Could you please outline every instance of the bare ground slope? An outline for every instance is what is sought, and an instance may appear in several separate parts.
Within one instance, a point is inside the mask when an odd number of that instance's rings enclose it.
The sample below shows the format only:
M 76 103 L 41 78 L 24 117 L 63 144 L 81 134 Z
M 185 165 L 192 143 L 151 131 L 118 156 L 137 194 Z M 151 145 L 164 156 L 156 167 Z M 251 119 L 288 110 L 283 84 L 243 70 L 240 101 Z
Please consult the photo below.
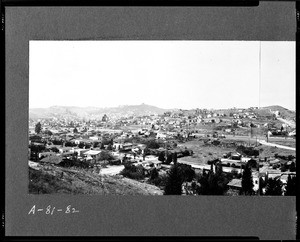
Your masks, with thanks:
M 85 194 L 90 195 L 94 194 L 105 195 L 161 195 L 164 193 L 158 187 L 148 184 L 119 176 L 118 175 L 114 176 L 99 175 L 82 169 L 66 168 L 48 165 L 46 166 L 40 166 L 38 170 L 29 167 L 29 193 L 34 194 L 51 194 L 56 193 L 79 194 Z

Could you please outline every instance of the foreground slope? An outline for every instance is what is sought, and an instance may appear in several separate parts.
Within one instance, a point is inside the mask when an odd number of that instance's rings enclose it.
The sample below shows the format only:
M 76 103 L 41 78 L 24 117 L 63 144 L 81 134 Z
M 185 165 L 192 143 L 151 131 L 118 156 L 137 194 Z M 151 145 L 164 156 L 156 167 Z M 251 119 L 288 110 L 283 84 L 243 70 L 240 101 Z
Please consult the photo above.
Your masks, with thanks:
M 111 195 L 162 195 L 163 193 L 158 187 L 119 176 L 113 176 L 99 175 L 83 169 L 65 168 L 47 165 L 45 166 L 40 166 L 34 169 L 29 166 L 29 193 L 34 194 L 51 194 L 55 193 L 76 194 L 88 194 Z

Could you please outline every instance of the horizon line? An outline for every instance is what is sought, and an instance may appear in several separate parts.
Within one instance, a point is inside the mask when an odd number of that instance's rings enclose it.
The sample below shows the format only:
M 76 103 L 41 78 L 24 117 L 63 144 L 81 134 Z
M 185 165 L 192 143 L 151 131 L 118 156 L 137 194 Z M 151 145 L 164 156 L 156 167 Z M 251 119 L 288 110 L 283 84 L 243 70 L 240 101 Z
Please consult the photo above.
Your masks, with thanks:
M 73 105 L 53 105 L 46 107 L 29 107 L 29 111 L 31 109 L 45 109 L 55 107 L 64 107 L 68 108 L 72 107 L 79 108 L 102 108 L 100 109 L 116 108 L 130 106 L 140 106 L 145 105 L 154 107 L 162 109 L 171 110 L 176 110 L 174 109 L 181 110 L 194 110 L 198 109 L 217 110 L 236 109 L 247 109 L 255 107 L 259 108 L 257 109 L 267 108 L 271 106 L 279 106 L 283 108 L 287 109 L 291 111 L 295 111 L 294 109 L 290 109 L 283 106 L 277 104 L 265 106 L 263 107 L 256 106 L 242 107 L 235 107 L 219 108 L 205 107 L 185 108 L 181 108 L 177 107 L 173 108 L 164 108 L 149 104 L 143 103 L 139 104 L 124 104 L 116 106 L 103 107 L 97 106 L 81 106 Z

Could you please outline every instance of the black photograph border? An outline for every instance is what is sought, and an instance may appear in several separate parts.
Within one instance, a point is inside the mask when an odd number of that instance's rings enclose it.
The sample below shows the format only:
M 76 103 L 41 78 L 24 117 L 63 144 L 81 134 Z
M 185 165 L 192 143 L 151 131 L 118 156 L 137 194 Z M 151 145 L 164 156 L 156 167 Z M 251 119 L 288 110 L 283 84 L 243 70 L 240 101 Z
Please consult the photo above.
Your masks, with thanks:
M 59 29 L 51 29 L 51 25 L 63 24 L 61 25 L 71 24 L 73 20 L 78 20 L 74 23 L 82 27 L 85 25 L 80 21 L 87 21 L 91 24 L 91 19 L 86 20 L 82 17 L 78 18 L 72 9 L 68 20 L 62 13 L 58 14 L 62 19 L 55 20 L 55 7 L 83 7 L 80 11 L 83 11 L 86 16 L 97 16 L 96 12 L 85 11 L 84 7 L 101 6 L 110 7 L 135 7 L 137 12 L 143 12 L 142 7 L 151 7 L 155 9 L 162 7 L 171 7 L 170 9 L 176 10 L 176 7 L 217 7 L 223 7 L 220 12 L 225 9 L 226 14 L 230 15 L 230 7 L 242 8 L 247 9 L 248 16 L 245 9 L 241 15 L 236 14 L 232 11 L 231 19 L 227 24 L 222 25 L 223 16 L 219 15 L 212 17 L 205 15 L 201 18 L 212 21 L 208 27 L 220 25 L 218 28 L 213 28 L 211 33 L 205 32 L 201 35 L 198 30 L 192 33 L 186 35 L 182 32 L 184 25 L 177 29 L 178 35 L 163 35 L 162 32 L 148 33 L 142 35 L 141 39 L 148 38 L 152 40 L 160 39 L 215 40 L 259 40 L 282 41 L 296 41 L 296 65 L 298 68 L 299 62 L 299 32 L 296 33 L 296 18 L 298 24 L 299 18 L 299 3 L 292 1 L 285 1 L 286 3 L 279 1 L 261 1 L 249 0 L 245 1 L 241 0 L 231 1 L 232 0 L 218 1 L 196 1 L 192 0 L 182 1 L 165 1 L 161 2 L 148 0 L 138 1 L 104 1 L 89 0 L 84 2 L 80 1 L 54 0 L 50 1 L 26 0 L 2 0 L 1 5 L 1 75 L 4 87 L 4 99 L 2 103 L 2 108 L 5 119 L 5 125 L 3 128 L 5 135 L 5 149 L 2 155 L 4 162 L 2 162 L 2 190 L 5 196 L 1 196 L 2 201 L 5 206 L 1 207 L 2 211 L 2 224 L 1 235 L 6 241 L 33 240 L 48 240 L 43 237 L 47 236 L 49 240 L 56 239 L 62 240 L 79 239 L 79 238 L 68 236 L 80 236 L 80 240 L 84 239 L 93 240 L 90 236 L 96 236 L 95 239 L 107 241 L 123 239 L 127 236 L 148 236 L 142 240 L 162 240 L 173 241 L 178 239 L 192 241 L 197 240 L 232 240 L 236 238 L 241 239 L 251 240 L 271 238 L 272 239 L 278 239 L 271 235 L 287 232 L 285 231 L 278 232 L 276 223 L 282 224 L 280 215 L 285 212 L 290 212 L 287 222 L 291 223 L 295 222 L 290 206 L 297 203 L 295 203 L 296 198 L 292 197 L 240 197 L 234 198 L 226 197 L 219 197 L 211 196 L 202 204 L 203 206 L 198 213 L 191 209 L 186 209 L 182 212 L 188 212 L 192 219 L 190 224 L 186 224 L 181 227 L 176 227 L 179 223 L 181 214 L 177 211 L 169 221 L 174 227 L 166 226 L 162 224 L 168 232 L 162 234 L 162 230 L 157 233 L 152 230 L 159 228 L 151 222 L 161 222 L 165 223 L 163 214 L 159 215 L 159 219 L 154 218 L 147 206 L 153 206 L 153 202 L 146 201 L 146 204 L 129 211 L 117 211 L 117 216 L 121 215 L 128 219 L 132 226 L 136 226 L 136 231 L 129 233 L 130 226 L 123 224 L 126 229 L 118 235 L 113 228 L 106 228 L 103 234 L 97 230 L 101 226 L 105 225 L 113 226 L 114 221 L 106 215 L 97 220 L 93 214 L 98 213 L 85 200 L 92 200 L 96 198 L 88 196 L 78 196 L 82 201 L 79 205 L 83 211 L 88 212 L 74 218 L 56 217 L 55 219 L 44 216 L 32 219 L 28 217 L 28 211 L 33 204 L 41 204 L 44 206 L 55 203 L 67 205 L 78 197 L 61 196 L 65 198 L 58 201 L 56 196 L 46 195 L 42 197 L 38 197 L 26 194 L 21 195 L 11 194 L 21 183 L 14 180 L 20 177 L 20 171 L 14 172 L 11 177 L 11 164 L 8 165 L 7 154 L 16 151 L 9 146 L 16 136 L 11 135 L 8 131 L 14 130 L 22 132 L 22 128 L 18 127 L 18 123 L 23 123 L 24 113 L 23 109 L 26 104 L 18 102 L 13 96 L 18 95 L 22 96 L 27 95 L 26 90 L 27 86 L 8 83 L 7 76 L 11 75 L 12 71 L 6 68 L 11 67 L 23 66 L 28 60 L 28 56 L 18 56 L 17 50 L 28 49 L 24 44 L 24 38 L 21 36 L 34 36 L 38 39 L 50 39 L 52 34 L 53 39 L 65 39 L 66 35 L 61 32 L 66 26 Z M 46 8 L 43 10 L 39 9 L 39 14 L 26 18 L 27 24 L 31 22 L 36 24 L 42 18 L 41 15 L 46 13 L 45 10 L 52 12 L 47 15 L 44 23 L 48 22 L 48 27 L 52 30 L 47 34 L 34 32 L 34 30 L 26 25 L 18 25 L 24 27 L 24 33 L 18 33 L 7 23 L 7 8 L 20 8 L 32 7 L 30 11 L 36 7 Z M 115 206 L 122 206 L 131 201 L 135 206 L 144 202 L 146 198 L 130 197 L 118 197 L 114 196 Z M 178 206 L 187 203 L 186 198 L 166 198 L 165 196 L 163 201 L 162 198 L 150 198 L 159 200 L 165 206 L 173 205 Z M 196 219 L 203 220 L 204 218 L 208 220 L 209 225 L 206 225 L 205 234 L 195 234 L 196 229 L 190 227 Z M 276 14 L 281 11 L 286 14 L 285 10 L 290 11 L 292 3 L 295 5 L 295 22 Z M 228 236 L 228 233 L 222 234 L 219 227 L 223 225 L 225 229 L 229 229 L 228 225 L 220 224 L 227 221 L 237 233 L 237 237 Z M 260 212 L 268 210 L 268 214 L 255 214 L 255 216 L 248 216 L 243 219 L 243 210 L 257 208 Z M 268 226 L 267 222 L 273 219 L 277 219 L 273 225 L 266 229 L 271 229 L 265 237 L 258 226 Z M 110 39 L 114 37 L 113 35 L 101 37 L 98 35 L 89 35 L 87 38 L 81 37 L 80 40 L 105 39 Z M 153 221 L 140 220 L 140 222 L 145 222 L 145 226 L 139 225 L 138 216 L 134 214 L 133 218 L 129 218 L 134 211 Z M 212 219 L 208 217 L 211 213 L 208 209 L 217 209 L 212 216 L 219 216 L 219 219 Z M 16 36 L 21 37 L 18 43 L 11 43 L 10 36 Z M 74 232 L 64 234 L 61 229 L 66 228 L 68 222 L 70 229 Z M 126 36 L 121 36 L 121 39 L 131 38 L 137 38 L 130 31 L 126 31 L 130 34 Z M 233 215 L 237 219 L 241 220 L 237 223 L 233 223 L 227 220 Z M 265 7 L 263 11 L 257 14 L 259 8 L 266 3 L 272 9 Z M 191 207 L 197 208 L 199 202 L 192 198 Z M 282 8 L 274 7 L 277 4 L 290 5 L 286 9 Z M 81 227 L 85 224 L 91 224 L 95 230 Z M 106 197 L 101 200 L 111 205 L 111 199 Z M 218 206 L 212 207 L 211 202 L 216 203 L 222 203 L 223 207 Z M 28 72 L 22 72 L 24 78 L 28 80 Z M 296 108 L 296 122 L 300 119 Z M 25 231 L 21 231 L 20 227 L 27 225 Z M 83 31 L 84 34 L 92 32 L 93 26 L 87 32 Z M 134 241 L 137 237 L 128 237 L 126 238 Z M 298 83 L 296 87 L 298 97 L 299 92 Z M 18 190 L 23 192 L 24 184 Z M 143 15 L 140 13 L 138 15 L 142 21 Z M 300 177 L 296 176 L 298 186 Z M 14 61 L 13 65 L 9 59 L 11 57 Z M 25 32 L 29 30 L 31 31 L 30 35 Z M 193 29 L 199 28 L 194 24 Z M 26 172 L 23 169 L 25 165 L 19 170 Z M 250 17 L 257 17 L 257 19 L 250 19 Z M 22 153 L 22 149 L 19 149 L 18 153 Z M 119 227 L 122 223 L 116 222 Z M 21 161 L 17 159 L 14 164 Z M 14 181 L 19 184 L 14 186 Z M 200 222 L 195 224 L 200 227 Z M 112 208 L 109 206 L 103 210 Z M 296 80 L 300 79 L 297 74 Z M 39 226 L 39 231 L 37 232 L 37 226 Z M 216 11 L 211 8 L 209 11 Z M 165 18 L 170 18 L 171 14 Z M 286 23 L 291 24 L 286 27 Z M 236 29 L 242 26 L 242 29 Z M 273 209 L 275 212 L 269 212 Z M 119 216 L 114 219 L 120 219 Z M 244 229 L 245 233 L 240 231 Z M 55 36 L 57 33 L 60 37 Z M 10 90 L 15 87 L 14 91 Z M 209 236 L 206 231 L 210 232 Z M 118 35 L 116 39 L 120 39 Z M 20 156 L 12 156 L 16 158 Z M 252 226 L 252 230 L 248 228 Z M 254 217 L 257 218 L 254 222 Z M 14 201 L 10 199 L 17 199 Z

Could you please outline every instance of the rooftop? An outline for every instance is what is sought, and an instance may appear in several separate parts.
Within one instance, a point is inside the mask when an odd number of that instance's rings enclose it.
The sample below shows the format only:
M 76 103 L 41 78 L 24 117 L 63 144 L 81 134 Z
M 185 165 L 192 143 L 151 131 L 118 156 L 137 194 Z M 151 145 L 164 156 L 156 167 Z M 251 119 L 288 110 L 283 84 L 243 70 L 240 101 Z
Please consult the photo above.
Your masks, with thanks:
M 241 188 L 242 186 L 242 180 L 240 179 L 233 179 L 226 185 L 230 186 L 237 187 Z
M 101 153 L 101 151 L 91 150 L 88 151 L 83 154 L 86 155 L 96 155 Z

